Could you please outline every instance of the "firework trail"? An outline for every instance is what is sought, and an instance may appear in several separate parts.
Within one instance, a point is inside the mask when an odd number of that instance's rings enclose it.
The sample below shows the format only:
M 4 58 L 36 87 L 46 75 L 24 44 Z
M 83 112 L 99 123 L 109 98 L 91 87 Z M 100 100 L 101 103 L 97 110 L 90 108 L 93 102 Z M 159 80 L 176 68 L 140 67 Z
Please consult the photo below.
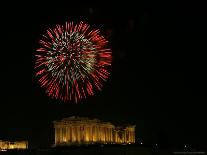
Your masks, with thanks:
M 112 59 L 112 55 L 111 51 L 107 46 L 108 41 L 100 34 L 99 30 L 91 30 L 89 25 L 82 22 L 75 24 L 72 22 L 66 22 L 65 25 L 57 25 L 52 29 L 48 29 L 39 42 L 40 46 L 36 52 L 36 58 L 35 65 L 36 75 L 40 83 L 41 87 L 45 88 L 47 94 L 53 98 L 58 99 L 65 101 L 77 102 L 90 95 L 94 95 L 95 90 L 102 90 L 103 82 L 106 81 L 109 76 L 108 68 L 111 64 Z

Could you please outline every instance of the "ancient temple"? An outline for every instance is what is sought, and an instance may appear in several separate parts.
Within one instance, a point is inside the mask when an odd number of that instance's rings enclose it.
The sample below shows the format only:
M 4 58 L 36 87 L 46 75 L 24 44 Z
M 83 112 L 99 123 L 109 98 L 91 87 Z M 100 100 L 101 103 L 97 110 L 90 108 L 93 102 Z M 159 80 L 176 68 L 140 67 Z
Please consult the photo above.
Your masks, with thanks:
M 0 140 L 0 150 L 15 149 L 28 149 L 28 141 L 11 141 L 13 142 L 9 141 L 6 141 Z
M 65 118 L 59 121 L 54 121 L 55 135 L 55 146 L 59 145 L 76 144 L 93 144 L 97 143 L 110 144 L 128 144 L 135 143 L 135 125 L 125 126 L 121 127 L 117 127 L 109 122 L 103 122 L 97 119 L 91 119 L 83 117 L 77 117 L 73 116 L 71 117 Z

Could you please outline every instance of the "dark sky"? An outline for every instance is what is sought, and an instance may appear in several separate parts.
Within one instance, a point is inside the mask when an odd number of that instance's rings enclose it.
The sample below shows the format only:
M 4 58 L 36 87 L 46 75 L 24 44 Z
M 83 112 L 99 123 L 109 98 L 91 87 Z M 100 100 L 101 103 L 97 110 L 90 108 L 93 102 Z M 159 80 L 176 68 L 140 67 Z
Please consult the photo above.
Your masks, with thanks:
M 28 139 L 31 147 L 42 146 L 47 146 L 52 144 L 54 139 L 54 134 L 52 121 L 74 115 L 91 117 L 120 124 L 125 123 L 136 124 L 137 136 L 137 140 L 146 143 L 151 143 L 188 144 L 207 145 L 206 122 L 206 67 L 206 26 L 205 22 L 206 18 L 205 9 L 202 4 L 160 4 L 136 3 L 126 4 L 122 3 L 118 5 L 102 4 L 96 5 L 72 3 L 68 1 L 63 1 L 56 3 L 44 3 L 40 2 L 18 3 L 8 2 L 2 7 L 6 9 L 1 11 L 1 78 L 0 133 L 0 139 L 11 140 L 17 140 Z M 103 34 L 108 36 L 113 53 L 113 61 L 110 79 L 105 84 L 103 90 L 79 104 L 70 103 L 66 104 L 56 100 L 51 99 L 45 95 L 44 91 L 39 85 L 34 75 L 34 54 L 35 50 L 38 46 L 38 40 L 47 28 L 54 26 L 56 24 L 60 24 L 70 21 L 85 21 L 95 28 L 99 28 Z

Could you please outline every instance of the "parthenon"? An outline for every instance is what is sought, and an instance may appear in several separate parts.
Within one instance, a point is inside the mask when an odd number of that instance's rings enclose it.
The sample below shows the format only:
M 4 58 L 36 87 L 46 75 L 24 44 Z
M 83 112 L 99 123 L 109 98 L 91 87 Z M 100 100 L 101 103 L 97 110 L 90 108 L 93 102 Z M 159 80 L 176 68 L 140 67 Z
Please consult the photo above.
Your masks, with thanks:
M 122 127 L 117 127 L 109 122 L 103 122 L 97 119 L 91 119 L 83 117 L 77 117 L 73 116 L 71 117 L 65 118 L 59 121 L 54 121 L 55 135 L 55 146 L 59 145 L 76 144 L 76 143 L 81 144 L 93 144 L 97 143 L 112 144 L 128 144 L 135 143 L 135 125 L 133 125 Z

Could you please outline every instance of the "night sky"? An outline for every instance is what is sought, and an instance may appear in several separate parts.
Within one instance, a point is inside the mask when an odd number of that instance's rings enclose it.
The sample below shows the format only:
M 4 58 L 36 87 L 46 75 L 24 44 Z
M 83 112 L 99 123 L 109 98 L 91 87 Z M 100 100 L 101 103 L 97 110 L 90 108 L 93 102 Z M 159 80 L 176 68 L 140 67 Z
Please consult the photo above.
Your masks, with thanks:
M 117 124 L 136 124 L 136 139 L 148 144 L 155 143 L 165 143 L 170 145 L 181 144 L 207 145 L 206 110 L 205 106 L 206 102 L 206 36 L 206 30 L 204 6 L 201 4 L 157 4 L 137 3 L 113 5 L 109 4 L 90 5 L 72 3 L 68 1 L 53 3 L 44 3 L 40 2 L 18 3 L 9 2 L 3 5 L 4 10 L 1 10 L 1 72 L 0 139 L 7 140 L 28 140 L 31 147 L 43 147 L 50 146 L 54 141 L 54 133 L 52 121 L 75 115 L 89 117 L 111 122 Z M 111 48 L 113 52 L 113 59 L 110 78 L 104 85 L 103 90 L 90 97 L 78 104 L 73 103 L 67 104 L 57 100 L 50 99 L 44 92 L 34 75 L 34 55 L 35 51 L 38 46 L 38 41 L 46 30 L 56 24 L 62 24 L 70 20 L 75 21 L 83 21 L 89 23 L 94 29 L 99 28 L 104 36 L 109 40 Z

